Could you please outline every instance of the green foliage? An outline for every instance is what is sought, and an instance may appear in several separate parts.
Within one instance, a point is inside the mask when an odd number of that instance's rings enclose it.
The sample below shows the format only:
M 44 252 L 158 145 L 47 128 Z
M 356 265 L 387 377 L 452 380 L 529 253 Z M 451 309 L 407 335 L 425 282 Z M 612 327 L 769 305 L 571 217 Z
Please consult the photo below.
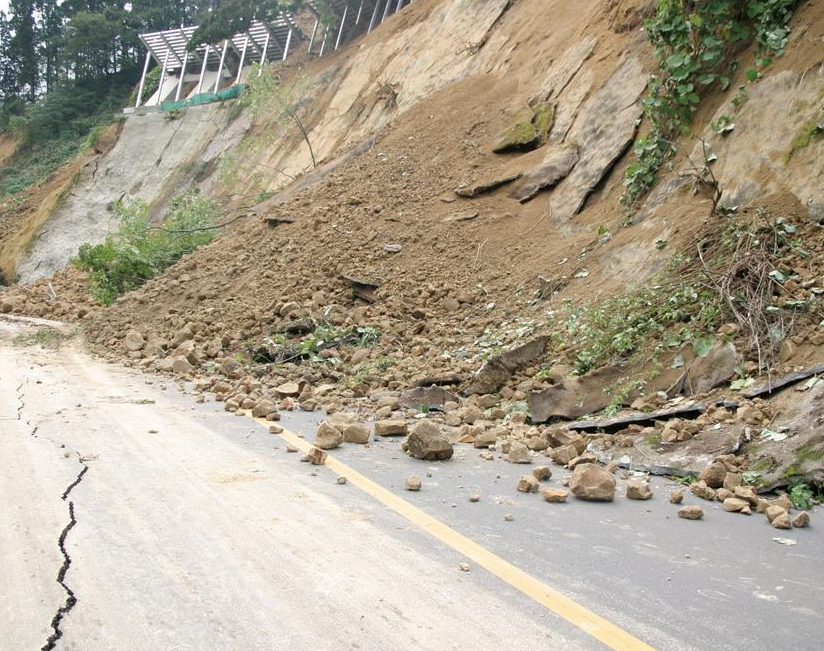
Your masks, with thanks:
M 628 359 L 641 350 L 650 338 L 655 338 L 659 343 L 652 349 L 651 358 L 665 348 L 676 347 L 688 342 L 696 342 L 696 348 L 702 347 L 703 335 L 712 331 L 721 311 L 717 295 L 704 288 L 684 281 L 662 285 L 642 286 L 627 293 L 601 302 L 585 310 L 571 310 L 565 322 L 561 346 L 574 351 L 574 365 L 577 373 L 582 374 L 606 364 Z
M 277 334 L 264 338 L 260 346 L 246 345 L 253 361 L 260 363 L 275 363 L 294 362 L 305 360 L 312 362 L 338 362 L 337 358 L 321 356 L 321 351 L 343 347 L 355 347 L 370 348 L 374 346 L 380 337 L 380 331 L 371 326 L 362 326 L 346 328 L 337 327 L 324 322 L 314 323 L 313 331 L 292 341 L 285 334 Z M 396 362 L 390 358 L 380 358 L 377 363 L 379 367 L 384 365 L 384 370 Z M 372 365 L 365 365 L 364 369 L 372 370 Z
M 217 232 L 213 227 L 219 213 L 217 203 L 192 192 L 177 197 L 172 201 L 162 227 L 150 227 L 148 220 L 148 205 L 141 200 L 117 204 L 114 210 L 121 223 L 116 234 L 109 234 L 103 243 L 95 245 L 85 244 L 81 246 L 74 264 L 89 273 L 89 293 L 97 301 L 105 305 L 111 304 L 117 297 L 126 292 L 135 289 L 174 263 L 183 255 L 212 240 Z
M 789 21 L 798 0 L 659 0 L 656 14 L 645 23 L 646 31 L 660 65 L 660 75 L 650 76 L 648 94 L 643 103 L 645 116 L 649 122 L 649 133 L 638 140 L 635 149 L 636 161 L 630 165 L 626 173 L 624 193 L 621 202 L 625 209 L 632 209 L 640 198 L 652 187 L 663 164 L 676 153 L 674 142 L 678 137 L 689 133 L 690 124 L 703 95 L 715 88 L 726 90 L 730 84 L 731 67 L 726 60 L 731 48 L 754 38 L 759 47 L 756 65 L 764 67 L 785 48 L 789 34 Z M 761 75 L 754 69 L 754 75 L 748 74 L 749 81 L 754 81 Z
M 812 500 L 815 499 L 815 494 L 812 488 L 805 482 L 798 480 L 789 480 L 789 499 L 796 508 L 804 510 L 812 508 Z

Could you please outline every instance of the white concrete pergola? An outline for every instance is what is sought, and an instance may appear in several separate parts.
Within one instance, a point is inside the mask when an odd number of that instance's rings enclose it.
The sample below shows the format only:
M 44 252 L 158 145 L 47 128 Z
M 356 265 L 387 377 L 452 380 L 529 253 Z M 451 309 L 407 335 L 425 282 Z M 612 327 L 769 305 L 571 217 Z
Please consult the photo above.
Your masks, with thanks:
M 293 41 L 302 36 L 293 16 L 286 12 L 280 12 L 274 19 L 266 21 L 253 21 L 247 30 L 216 45 L 200 44 L 190 51 L 191 39 L 197 28 L 192 26 L 143 34 L 138 37 L 148 49 L 139 86 L 136 107 L 141 106 L 146 75 L 153 57 L 161 69 L 161 83 L 157 97 L 158 106 L 168 92 L 163 92 L 168 73 L 178 71 L 174 101 L 179 101 L 187 72 L 193 62 L 199 68 L 197 93 L 202 93 L 208 67 L 216 67 L 217 71 L 212 91 L 217 92 L 222 78 L 228 50 L 233 49 L 240 58 L 234 84 L 240 84 L 246 59 L 253 56 L 262 64 L 267 61 L 287 59 Z

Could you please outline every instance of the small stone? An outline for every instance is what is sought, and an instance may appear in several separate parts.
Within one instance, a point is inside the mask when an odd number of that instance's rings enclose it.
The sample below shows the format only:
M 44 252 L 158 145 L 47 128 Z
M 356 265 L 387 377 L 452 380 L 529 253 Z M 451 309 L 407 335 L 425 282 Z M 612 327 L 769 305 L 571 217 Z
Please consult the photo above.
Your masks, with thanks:
M 347 478 L 343 476 L 339 476 L 336 480 L 336 484 L 341 485 L 343 485 L 347 483 Z
M 681 504 L 684 497 L 684 493 L 683 489 L 675 489 L 670 492 L 669 497 L 669 502 L 672 504 Z
M 324 465 L 328 454 L 323 450 L 314 446 L 308 455 L 309 457 L 309 461 L 314 465 Z
M 752 487 L 746 486 L 739 486 L 734 489 L 734 496 L 748 502 L 750 506 L 756 507 L 758 503 L 758 497 Z
M 504 520 L 510 522 L 515 520 L 515 518 L 513 514 L 509 513 L 507 514 L 505 514 L 503 518 Z
M 698 505 L 689 505 L 681 507 L 678 511 L 678 515 L 680 518 L 692 520 L 700 520 L 703 516 L 703 509 Z
M 473 503 L 479 502 L 480 500 L 480 495 L 474 493 L 469 496 L 469 501 Z
M 531 463 L 532 461 L 529 450 L 524 444 L 516 441 L 513 441 L 509 446 L 509 451 L 506 457 L 510 463 L 525 464 Z
M 418 491 L 421 489 L 422 483 L 420 478 L 416 476 L 411 476 L 406 478 L 405 483 L 405 489 L 409 491 Z
M 300 450 L 297 447 L 291 444 L 287 444 L 286 449 L 287 453 L 296 453 Z
M 787 530 L 792 528 L 792 524 L 789 513 L 785 513 L 778 515 L 771 523 L 774 528 L 779 529 Z
M 652 498 L 653 493 L 647 482 L 631 480 L 627 483 L 626 490 L 626 498 L 633 500 L 648 500 Z
M 287 382 L 282 384 L 276 388 L 276 391 L 280 397 L 284 398 L 289 397 L 297 397 L 300 393 L 300 388 L 298 384 L 294 382 Z
M 406 436 L 408 433 L 408 428 L 405 420 L 397 419 L 391 419 L 387 420 L 379 420 L 375 422 L 374 431 L 376 436 Z
M 802 528 L 810 526 L 810 518 L 809 514 L 805 511 L 801 511 L 792 520 L 792 525 L 797 528 Z
M 279 434 L 283 432 L 284 428 L 279 425 L 273 424 L 269 426 L 269 432 L 273 434 Z
M 714 500 L 716 496 L 715 490 L 708 487 L 705 481 L 701 480 L 691 485 L 690 489 L 693 494 L 700 498 L 707 500 Z
M 786 513 L 785 509 L 781 507 L 776 505 L 768 506 L 765 513 L 767 519 L 771 523 L 779 516 Z
M 343 438 L 344 442 L 359 444 L 363 444 L 368 443 L 370 434 L 369 428 L 364 423 L 352 423 L 344 426 L 342 430 Z
M 708 487 L 713 489 L 722 487 L 726 478 L 727 470 L 726 466 L 721 461 L 714 461 L 701 472 L 698 479 L 705 482 Z
M 539 482 L 534 476 L 530 475 L 525 475 L 520 478 L 517 484 L 517 491 L 527 493 L 537 492 L 539 488 Z
M 743 473 L 737 473 L 727 472 L 722 487 L 730 491 L 734 491 L 738 487 L 742 485 L 743 481 Z
M 725 488 L 720 488 L 716 490 L 716 499 L 721 502 L 731 497 L 735 497 L 735 493 Z
M 551 478 L 552 474 L 551 467 L 542 465 L 540 466 L 536 466 L 533 470 L 533 476 L 539 481 L 543 481 L 547 480 Z
M 566 501 L 570 492 L 564 489 L 550 488 L 546 488 L 540 493 L 545 501 L 551 503 L 561 503 Z
M 749 510 L 749 504 L 746 500 L 734 497 L 724 500 L 723 505 L 724 510 L 730 512 L 744 512 L 745 509 Z
M 460 563 L 458 567 L 459 570 L 463 572 L 469 572 L 470 570 L 470 566 L 466 563 Z

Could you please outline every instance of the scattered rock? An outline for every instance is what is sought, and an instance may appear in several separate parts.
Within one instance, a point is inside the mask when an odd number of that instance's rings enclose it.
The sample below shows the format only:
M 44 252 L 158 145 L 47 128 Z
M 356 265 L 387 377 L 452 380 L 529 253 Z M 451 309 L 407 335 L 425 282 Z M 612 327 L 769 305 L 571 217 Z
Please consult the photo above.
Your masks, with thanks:
M 279 434 L 283 432 L 284 428 L 279 425 L 273 424 L 269 426 L 269 432 L 273 434 Z
M 767 519 L 771 523 L 779 516 L 787 513 L 786 510 L 781 507 L 776 505 L 768 506 L 765 513 Z
M 809 514 L 805 511 L 800 511 L 795 517 L 792 521 L 792 525 L 797 528 L 801 528 L 808 527 L 810 523 L 810 518 Z
M 513 172 L 485 179 L 469 185 L 462 186 L 454 190 L 455 194 L 462 197 L 469 198 L 475 197 L 484 193 L 489 192 L 514 181 L 521 177 L 521 172 Z
M 300 450 L 297 447 L 291 444 L 287 444 L 286 448 L 286 452 L 289 453 L 296 453 Z
M 571 475 L 569 487 L 572 493 L 579 499 L 591 501 L 613 501 L 615 492 L 616 480 L 613 475 L 598 465 L 589 463 L 577 466 Z
M 329 450 L 338 447 L 343 441 L 343 434 L 337 429 L 327 422 L 323 422 L 319 427 L 316 434 L 316 440 L 315 445 L 322 450 Z
M 423 460 L 446 460 L 452 457 L 454 450 L 453 446 L 433 421 L 423 420 L 415 425 L 405 442 L 408 453 L 415 458 Z
M 647 482 L 632 480 L 627 482 L 626 491 L 626 498 L 634 500 L 648 500 L 653 497 L 653 493 Z
M 503 519 L 508 522 L 511 522 L 515 520 L 515 518 L 513 514 L 509 513 L 503 516 Z
M 278 412 L 277 406 L 270 399 L 259 399 L 252 409 L 252 416 L 256 418 L 264 418 L 271 414 L 277 414 Z
M 404 436 L 408 434 L 408 429 L 406 421 L 398 419 L 392 419 L 388 420 L 380 420 L 375 422 L 374 429 L 375 435 L 384 437 L 389 436 Z
M 475 503 L 480 501 L 480 495 L 473 493 L 474 494 L 470 494 L 469 499 L 470 502 Z
M 351 423 L 344 426 L 342 430 L 343 440 L 346 442 L 358 444 L 365 444 L 369 442 L 370 430 L 366 425 L 361 423 Z
M 558 503 L 565 502 L 570 492 L 564 489 L 551 488 L 547 488 L 540 492 L 544 500 L 551 503 Z
M 670 492 L 669 497 L 669 502 L 672 504 L 681 504 L 684 497 L 684 493 L 683 489 L 675 489 Z
M 470 570 L 470 566 L 466 563 L 460 563 L 458 567 L 459 570 L 463 572 L 469 572 Z
M 537 492 L 539 488 L 539 482 L 534 476 L 530 475 L 524 475 L 518 480 L 517 487 L 517 491 L 527 493 Z
M 698 505 L 688 505 L 681 507 L 678 511 L 678 516 L 683 519 L 696 520 L 702 519 L 704 514 L 702 508 Z
M 539 481 L 543 481 L 547 480 L 551 478 L 552 474 L 551 468 L 548 466 L 542 465 L 533 468 L 533 476 Z
M 524 344 L 487 359 L 473 376 L 468 384 L 467 391 L 474 394 L 487 394 L 496 392 L 507 382 L 514 372 L 539 360 L 543 354 L 548 340 L 547 336 L 540 336 Z
M 145 341 L 141 333 L 135 330 L 131 330 L 126 335 L 123 342 L 125 348 L 129 351 L 136 352 L 142 350 L 145 345 Z
M 308 454 L 309 460 L 313 465 L 324 465 L 327 458 L 327 453 L 323 450 L 317 447 L 313 447 Z
M 279 396 L 283 398 L 288 397 L 297 397 L 300 393 L 300 388 L 298 384 L 294 382 L 286 382 L 277 387 L 276 391 Z
M 336 480 L 336 484 L 341 485 L 343 485 L 347 483 L 347 478 L 343 476 L 339 476 Z
M 725 465 L 718 461 L 714 461 L 701 472 L 698 479 L 705 482 L 708 487 L 715 489 L 723 486 L 728 471 Z
M 420 478 L 416 476 L 411 476 L 406 478 L 405 483 L 405 489 L 409 491 L 418 491 L 421 489 L 422 483 Z
M 398 398 L 398 404 L 402 407 L 420 409 L 425 407 L 431 410 L 443 410 L 444 405 L 448 402 L 458 402 L 458 398 L 455 394 L 437 386 L 432 386 L 428 387 L 417 387 L 403 391 Z
M 509 451 L 506 456 L 507 461 L 511 463 L 527 464 L 532 462 L 529 449 L 522 443 L 514 441 L 509 444 Z
M 714 500 L 716 496 L 715 489 L 709 488 L 704 480 L 701 480 L 691 485 L 690 489 L 693 494 L 702 499 L 709 500 Z
M 774 528 L 778 529 L 787 530 L 792 528 L 792 524 L 790 516 L 788 513 L 784 512 L 773 519 L 771 523 Z
M 746 514 L 750 514 L 751 511 L 749 502 L 743 499 L 732 497 L 734 498 L 727 498 L 723 503 L 724 510 L 730 512 L 740 512 Z

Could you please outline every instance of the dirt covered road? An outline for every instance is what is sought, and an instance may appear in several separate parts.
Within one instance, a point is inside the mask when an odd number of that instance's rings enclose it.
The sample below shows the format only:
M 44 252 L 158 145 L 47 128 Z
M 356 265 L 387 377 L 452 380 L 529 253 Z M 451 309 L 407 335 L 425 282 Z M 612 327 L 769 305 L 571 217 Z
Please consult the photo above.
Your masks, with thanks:
M 775 544 L 770 528 L 758 520 L 711 512 L 701 524 L 667 520 L 666 498 L 653 499 L 643 515 L 629 503 L 550 505 L 515 492 L 511 468 L 463 458 L 430 466 L 400 454 L 396 441 L 377 441 L 368 448 L 334 450 L 326 467 L 299 463 L 286 444 L 307 445 L 295 433 L 277 437 L 251 418 L 228 414 L 218 402 L 198 403 L 175 382 L 110 365 L 91 357 L 61 326 L 0 319 L 0 454 L 5 462 L 0 478 L 0 650 L 57 649 L 84 651 L 275 649 L 526 649 L 651 651 L 658 650 L 736 649 L 760 639 L 812 650 L 822 625 L 821 536 L 814 528 L 795 535 L 797 546 Z M 284 425 L 311 439 L 315 421 L 308 416 L 285 416 Z M 402 479 L 413 472 L 424 478 L 423 492 L 403 492 Z M 476 505 L 460 497 L 470 489 L 484 496 Z

